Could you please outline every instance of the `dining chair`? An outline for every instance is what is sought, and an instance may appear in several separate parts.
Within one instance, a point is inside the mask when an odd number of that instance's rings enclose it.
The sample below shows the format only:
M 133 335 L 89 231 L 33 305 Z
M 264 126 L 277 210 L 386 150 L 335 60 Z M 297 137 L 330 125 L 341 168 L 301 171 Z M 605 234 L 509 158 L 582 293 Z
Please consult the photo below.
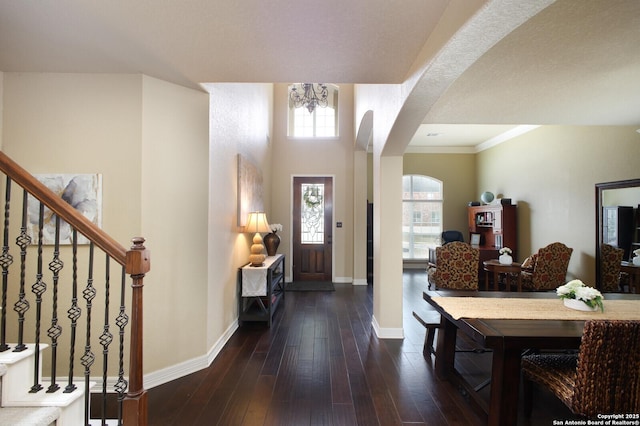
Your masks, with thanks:
M 624 249 L 615 247 L 608 244 L 603 244 L 601 251 L 601 290 L 604 292 L 616 292 L 620 290 L 619 286 L 620 282 L 621 262 L 624 255 Z
M 573 249 L 560 242 L 555 242 L 538 250 L 538 252 L 535 257 L 535 263 L 532 270 L 523 269 L 521 273 L 522 287 L 529 290 L 540 291 L 553 290 L 565 283 L 568 266 Z
M 442 289 L 478 291 L 479 258 L 480 254 L 479 249 L 474 247 L 467 243 L 458 241 L 454 241 L 442 246 L 436 247 L 436 265 L 428 270 L 429 289 L 433 283 L 436 290 Z M 436 329 L 440 328 L 440 323 L 433 320 L 429 323 L 419 317 L 414 310 L 414 315 L 426 328 L 425 344 L 423 350 L 425 357 L 435 353 L 433 346 Z M 455 352 L 485 353 L 485 349 L 475 347 L 468 349 L 456 348 Z M 491 380 L 486 380 L 474 388 L 477 392 L 489 384 Z
M 441 237 L 442 245 L 445 245 L 452 242 L 457 241 L 464 242 L 464 238 L 462 232 L 461 232 L 457 230 L 446 230 L 441 233 Z
M 436 248 L 436 255 L 437 263 L 428 276 L 430 284 L 434 284 L 436 289 L 478 290 L 478 281 L 479 249 L 473 247 L 469 244 L 463 242 L 455 241 L 450 243 Z
M 580 348 L 577 354 L 555 354 L 527 355 L 522 357 L 522 369 L 524 392 L 524 412 L 527 417 L 531 416 L 533 383 L 537 383 L 550 391 L 575 414 L 588 417 L 604 414 L 640 413 L 640 321 L 622 320 L 591 320 L 585 322 Z

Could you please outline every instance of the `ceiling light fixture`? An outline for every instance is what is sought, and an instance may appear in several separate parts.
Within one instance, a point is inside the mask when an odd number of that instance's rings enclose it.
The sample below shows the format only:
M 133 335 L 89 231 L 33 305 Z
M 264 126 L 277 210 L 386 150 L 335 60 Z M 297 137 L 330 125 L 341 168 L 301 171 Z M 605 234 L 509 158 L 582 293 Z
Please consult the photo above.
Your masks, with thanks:
M 295 108 L 305 107 L 312 114 L 317 106 L 324 108 L 328 106 L 328 90 L 326 84 L 320 83 L 315 84 L 311 83 L 302 83 L 292 85 L 290 91 L 290 100 Z

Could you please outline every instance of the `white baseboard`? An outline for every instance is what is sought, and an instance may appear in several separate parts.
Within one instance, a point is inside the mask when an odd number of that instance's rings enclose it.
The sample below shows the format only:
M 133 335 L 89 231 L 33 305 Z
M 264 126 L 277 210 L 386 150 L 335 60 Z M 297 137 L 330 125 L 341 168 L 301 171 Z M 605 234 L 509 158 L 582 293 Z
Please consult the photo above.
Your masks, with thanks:
M 143 380 L 145 389 L 149 389 L 182 377 L 209 367 L 234 333 L 238 328 L 238 323 L 236 319 L 228 328 L 208 352 L 207 354 L 145 375 Z
M 404 335 L 403 328 L 381 328 L 376 320 L 375 316 L 372 316 L 372 325 L 376 334 L 377 338 L 394 339 L 404 339 Z
M 365 279 L 355 279 L 353 280 L 353 284 L 354 286 L 359 285 L 368 285 L 368 281 Z

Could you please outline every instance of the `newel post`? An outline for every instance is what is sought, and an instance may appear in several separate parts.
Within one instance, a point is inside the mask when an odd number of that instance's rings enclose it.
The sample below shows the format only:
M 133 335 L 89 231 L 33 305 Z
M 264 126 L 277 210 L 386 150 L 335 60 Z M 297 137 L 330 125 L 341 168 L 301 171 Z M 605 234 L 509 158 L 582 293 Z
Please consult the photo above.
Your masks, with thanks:
M 131 332 L 129 376 L 129 385 L 127 395 L 123 402 L 123 421 L 125 426 L 146 426 L 148 418 L 147 413 L 147 393 L 143 385 L 143 278 L 150 269 L 150 257 L 149 252 L 144 246 L 145 238 L 137 237 L 132 240 L 134 244 L 126 254 L 126 263 L 125 270 L 132 278 Z

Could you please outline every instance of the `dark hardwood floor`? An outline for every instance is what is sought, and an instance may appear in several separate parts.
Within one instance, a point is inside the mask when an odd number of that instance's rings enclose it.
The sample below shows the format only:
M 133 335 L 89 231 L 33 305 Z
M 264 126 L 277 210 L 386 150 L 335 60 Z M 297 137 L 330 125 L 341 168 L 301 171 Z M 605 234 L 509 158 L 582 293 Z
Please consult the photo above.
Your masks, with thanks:
M 424 358 L 422 352 L 425 330 L 411 315 L 413 305 L 427 303 L 422 300 L 422 292 L 426 287 L 426 274 L 421 269 L 404 273 L 404 321 L 405 339 L 378 339 L 372 329 L 372 287 L 336 284 L 336 292 L 287 292 L 284 304 L 279 307 L 270 330 L 265 324 L 248 323 L 239 328 L 209 368 L 149 390 L 149 425 L 382 425 L 484 425 L 487 419 L 459 390 L 447 382 L 436 379 L 433 369 L 433 360 Z M 552 425 L 554 420 L 574 419 L 571 413 L 556 399 L 536 391 L 533 415 L 529 421 L 520 417 L 519 425 Z M 480 383 L 489 377 L 491 354 L 459 353 L 456 357 L 457 366 L 471 382 Z M 489 386 L 481 391 L 488 399 Z M 464 348 L 468 343 L 460 340 L 459 345 Z

